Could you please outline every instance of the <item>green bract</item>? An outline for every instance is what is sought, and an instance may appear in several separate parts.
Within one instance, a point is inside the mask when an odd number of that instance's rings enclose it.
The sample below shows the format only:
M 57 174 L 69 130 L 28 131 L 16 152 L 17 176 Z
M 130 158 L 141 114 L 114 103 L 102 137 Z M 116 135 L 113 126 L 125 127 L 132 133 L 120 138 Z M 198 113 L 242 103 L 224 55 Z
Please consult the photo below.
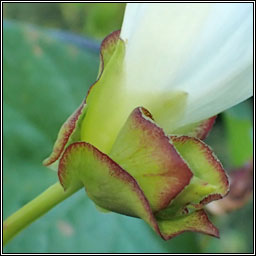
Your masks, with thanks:
M 222 198 L 228 191 L 228 180 L 222 166 L 209 147 L 202 141 L 206 136 L 214 123 L 215 117 L 176 129 L 175 122 L 182 117 L 186 102 L 187 94 L 181 91 L 164 94 L 129 95 L 126 88 L 123 58 L 125 51 L 125 43 L 120 39 L 118 31 L 108 36 L 103 42 L 101 48 L 101 63 L 98 79 L 91 88 L 86 98 L 79 108 L 64 124 L 60 131 L 52 153 L 43 163 L 48 166 L 57 167 L 60 182 L 64 189 L 83 185 L 89 197 L 101 208 L 111 211 L 143 219 L 164 239 L 169 239 L 185 231 L 196 231 L 218 237 L 218 230 L 209 220 L 203 209 L 204 205 L 210 201 Z

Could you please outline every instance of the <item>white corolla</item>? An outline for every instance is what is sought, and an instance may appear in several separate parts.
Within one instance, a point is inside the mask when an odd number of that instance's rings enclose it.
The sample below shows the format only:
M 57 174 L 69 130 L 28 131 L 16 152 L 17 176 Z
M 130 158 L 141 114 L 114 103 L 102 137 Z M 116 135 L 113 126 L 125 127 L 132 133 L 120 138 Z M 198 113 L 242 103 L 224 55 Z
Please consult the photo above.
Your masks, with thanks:
M 139 106 L 145 107 L 152 113 L 155 120 L 167 133 L 171 133 L 183 126 L 200 121 L 215 115 L 253 95 L 253 8 L 251 3 L 194 3 L 138 4 L 132 3 L 127 5 L 120 37 L 124 41 L 123 52 L 116 50 L 104 70 L 99 85 L 95 86 L 95 91 L 87 97 L 88 111 L 83 123 L 82 138 L 107 152 L 110 148 L 124 122 L 133 109 Z M 97 104 L 90 104 L 91 98 L 97 99 Z M 117 64 L 118 68 L 112 67 Z M 104 143 L 108 144 L 105 149 Z

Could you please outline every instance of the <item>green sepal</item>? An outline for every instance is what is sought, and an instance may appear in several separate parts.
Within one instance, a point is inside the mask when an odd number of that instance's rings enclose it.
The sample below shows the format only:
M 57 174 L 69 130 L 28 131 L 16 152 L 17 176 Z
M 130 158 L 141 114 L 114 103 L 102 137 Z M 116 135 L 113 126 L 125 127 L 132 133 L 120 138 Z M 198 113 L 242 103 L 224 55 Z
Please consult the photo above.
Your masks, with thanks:
M 190 183 L 171 203 L 166 209 L 165 209 L 157 214 L 163 218 L 168 218 L 171 216 L 184 214 L 184 212 L 202 208 L 205 204 L 223 197 L 226 195 L 229 189 L 229 183 L 225 172 L 220 162 L 211 150 L 205 143 L 198 139 L 186 136 L 171 136 L 171 139 L 176 149 L 186 162 L 190 168 L 194 175 Z
M 130 216 L 138 217 L 146 221 L 158 234 L 159 232 L 158 227 L 153 215 L 147 199 L 134 178 L 110 158 L 91 145 L 85 142 L 78 142 L 70 145 L 65 151 L 60 161 L 58 174 L 60 182 L 65 190 L 71 187 L 83 185 L 84 186 L 89 197 L 99 206 L 107 210 Z
M 43 161 L 43 165 L 51 167 L 52 166 L 57 166 L 58 164 L 58 160 L 61 156 L 65 149 L 66 148 L 72 143 L 81 140 L 81 127 L 82 121 L 84 118 L 86 114 L 87 106 L 84 101 L 83 101 L 81 105 L 79 107 L 66 121 L 61 127 L 59 132 L 55 143 L 53 147 L 53 150 L 50 156 Z M 55 162 L 57 161 L 57 165 Z
M 192 176 L 191 172 L 187 165 L 180 156 L 171 142 L 162 129 L 155 124 L 150 113 L 145 108 L 136 108 L 128 118 L 125 124 L 121 130 L 117 138 L 109 155 L 110 157 L 135 178 L 148 200 L 154 213 L 168 206 L 171 200 L 177 196 L 189 183 Z
M 116 163 L 106 155 L 98 150 L 90 144 L 83 142 L 78 142 L 70 145 L 65 151 L 60 161 L 59 168 L 59 176 L 62 186 L 67 189 L 73 186 L 79 186 L 84 185 L 88 195 L 95 203 L 95 204 L 101 208 L 127 215 L 141 218 L 149 224 L 157 234 L 164 239 L 167 240 L 185 231 L 192 231 L 199 232 L 218 237 L 218 231 L 209 220 L 203 210 L 196 211 L 192 213 L 177 217 L 173 217 L 168 219 L 155 218 L 150 207 L 149 203 L 141 189 L 133 177 L 124 170 Z
M 82 140 L 81 135 L 81 126 L 86 114 L 87 108 L 86 99 L 87 101 L 88 96 L 93 89 L 98 83 L 98 79 L 90 88 L 86 98 L 79 107 L 66 121 L 61 127 L 59 132 L 55 143 L 53 147 L 53 150 L 49 157 L 43 161 L 43 165 L 48 166 L 51 168 L 56 169 L 58 168 L 58 160 L 61 156 L 64 151 L 71 143 L 80 141 Z M 98 77 L 99 78 L 114 52 L 119 38 L 120 31 L 115 31 L 106 37 L 102 42 L 100 50 L 100 68 L 99 72 Z
M 218 238 L 219 236 L 219 232 L 217 228 L 211 223 L 206 214 L 203 210 L 199 210 L 184 216 L 178 216 L 171 219 L 165 220 L 158 219 L 158 223 L 160 230 L 161 233 L 165 240 L 171 239 L 172 238 L 186 231 L 189 231 L 198 232 L 213 236 Z
M 98 77 L 99 78 L 102 73 L 104 69 L 107 65 L 113 54 L 116 48 L 118 40 L 119 40 L 120 30 L 118 30 L 113 32 L 106 37 L 104 39 L 101 44 L 100 51 L 100 67 Z
M 123 75 L 123 61 L 125 53 L 125 45 L 123 41 L 119 39 L 116 43 L 116 46 L 112 56 L 109 60 L 100 77 L 91 89 L 87 97 L 88 110 L 86 116 L 83 121 L 81 133 L 81 137 L 83 141 L 86 141 L 92 144 L 105 153 L 109 152 L 119 131 L 127 117 L 123 112 L 112 110 L 121 109 L 127 104 L 125 93 L 120 82 Z

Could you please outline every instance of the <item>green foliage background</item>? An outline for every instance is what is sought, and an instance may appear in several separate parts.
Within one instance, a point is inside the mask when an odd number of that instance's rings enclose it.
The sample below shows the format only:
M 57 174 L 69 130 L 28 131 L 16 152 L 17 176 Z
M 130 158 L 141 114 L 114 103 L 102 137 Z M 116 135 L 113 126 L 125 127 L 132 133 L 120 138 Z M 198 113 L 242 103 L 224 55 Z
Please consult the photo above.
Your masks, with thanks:
M 82 34 L 92 38 L 101 40 L 112 31 L 120 29 L 125 7 L 125 4 L 121 3 L 53 3 L 49 4 L 45 3 L 5 3 L 3 9 L 4 17 L 27 22 L 51 28 L 63 29 Z
M 79 104 L 96 77 L 98 69 L 98 44 L 90 41 L 95 47 L 80 47 L 76 43 L 60 38 L 46 28 L 60 28 L 72 31 L 100 41 L 112 31 L 120 28 L 125 4 L 45 4 L 17 4 L 9 3 L 4 5 L 4 17 L 15 21 L 8 20 L 4 24 L 3 93 L 4 105 L 3 156 L 4 164 L 3 213 L 5 218 L 57 181 L 56 173 L 42 166 L 41 162 L 50 152 L 60 126 Z M 253 206 L 251 202 L 241 209 L 227 215 L 219 217 L 209 216 L 220 229 L 221 240 L 194 233 L 185 233 L 167 242 L 163 241 L 143 222 L 137 219 L 110 213 L 106 214 L 97 211 L 94 205 L 87 197 L 84 191 L 80 191 L 35 222 L 11 241 L 5 248 L 6 253 L 112 253 L 239 253 L 248 253 L 253 251 Z M 222 161 L 226 168 L 242 165 L 252 157 L 252 124 L 251 101 L 249 100 L 224 113 L 219 119 L 207 141 Z M 22 22 L 29 22 L 40 26 L 31 26 Z

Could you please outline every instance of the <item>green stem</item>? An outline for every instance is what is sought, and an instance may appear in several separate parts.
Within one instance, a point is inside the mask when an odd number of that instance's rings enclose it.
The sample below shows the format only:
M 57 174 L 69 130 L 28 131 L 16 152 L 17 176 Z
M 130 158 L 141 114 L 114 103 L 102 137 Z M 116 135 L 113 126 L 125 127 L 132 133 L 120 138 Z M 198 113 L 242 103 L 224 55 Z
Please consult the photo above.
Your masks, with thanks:
M 46 213 L 52 208 L 79 190 L 83 186 L 79 186 L 68 189 L 65 191 L 58 181 L 57 183 L 51 186 L 41 194 L 21 208 L 5 220 L 3 224 L 3 246 L 8 242 L 17 234 L 27 226 L 40 217 Z

